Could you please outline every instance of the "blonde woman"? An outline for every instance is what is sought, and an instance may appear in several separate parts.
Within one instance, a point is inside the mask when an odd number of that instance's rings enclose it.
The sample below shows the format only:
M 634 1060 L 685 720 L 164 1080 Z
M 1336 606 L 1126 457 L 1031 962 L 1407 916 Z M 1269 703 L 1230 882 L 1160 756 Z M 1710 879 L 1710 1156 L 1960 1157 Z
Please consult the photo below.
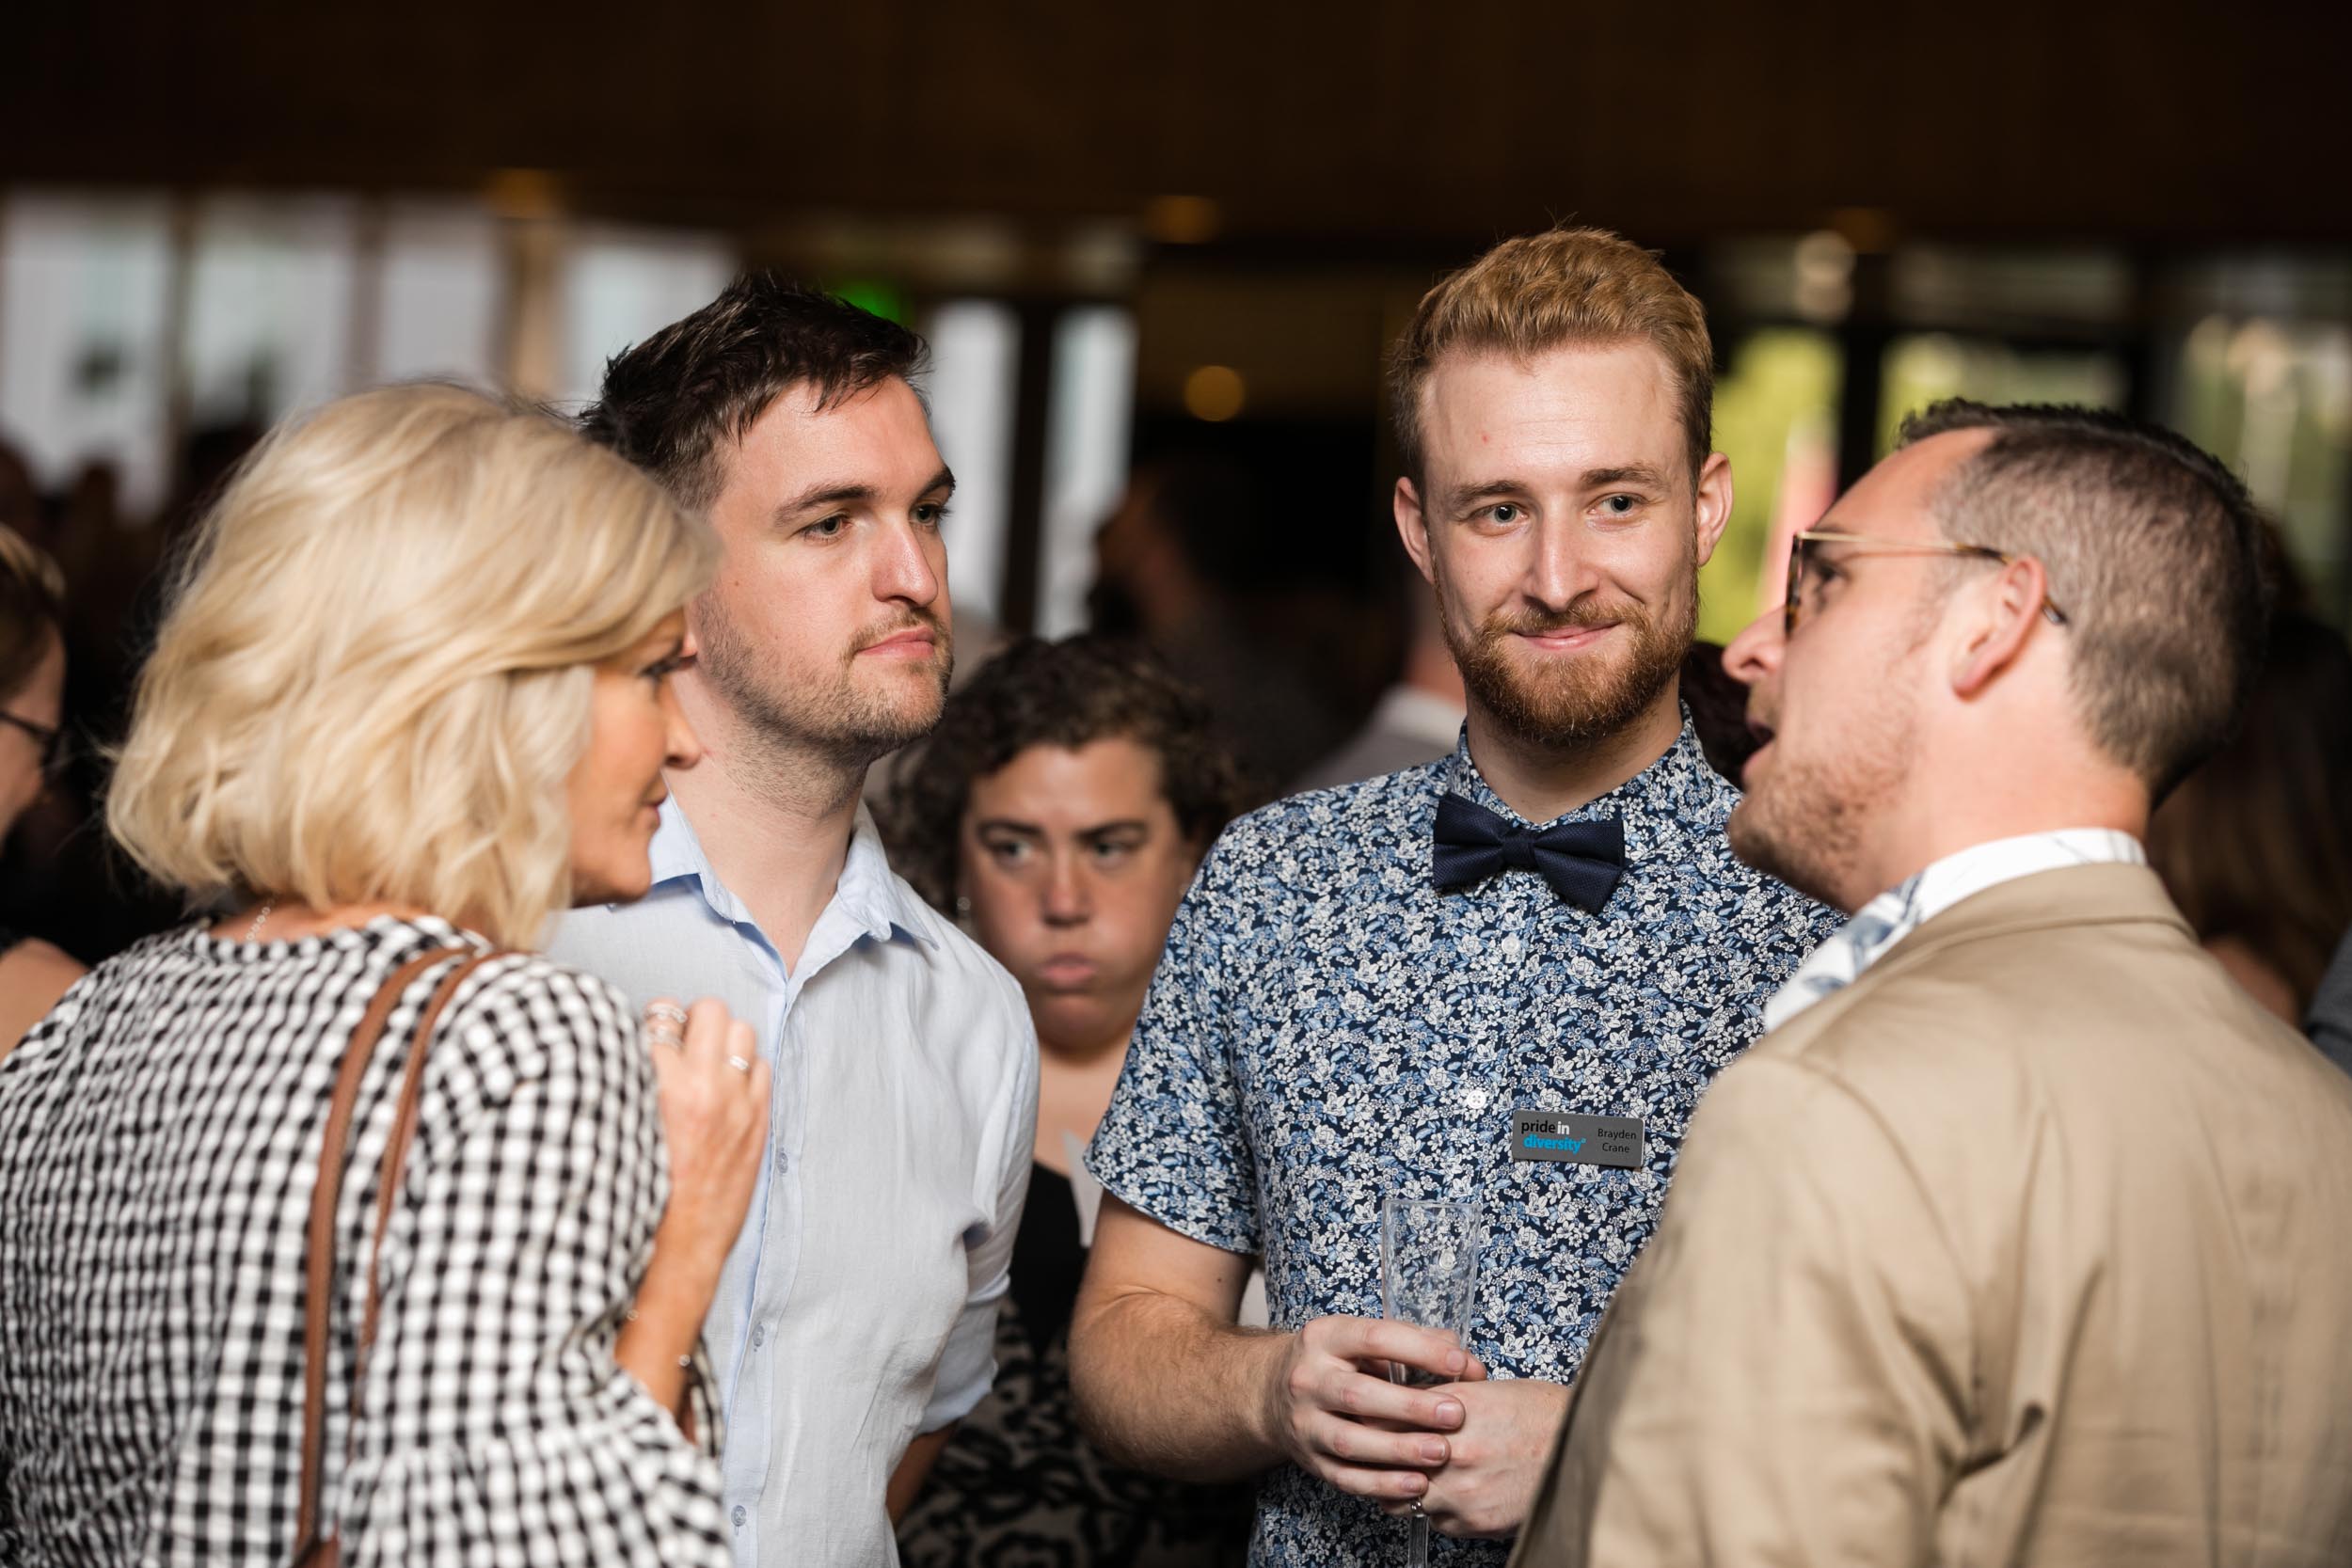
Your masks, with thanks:
M 149 870 L 198 898 L 237 898 L 236 913 L 150 940 L 91 972 L 0 1066 L 0 1561 L 286 1564 L 296 1553 L 304 1431 L 305 1225 L 338 1065 L 370 1001 L 404 963 L 436 949 L 529 949 L 565 904 L 642 895 L 663 768 L 697 758 L 665 679 L 686 657 L 681 607 L 712 569 L 712 542 L 649 481 L 547 420 L 447 388 L 401 388 L 346 399 L 272 436 L 222 497 L 144 674 L 107 813 L 116 838 Z M 375 1173 L 432 974 L 404 992 L 361 1082 L 334 1226 L 319 1513 L 347 1564 L 727 1563 L 711 1421 L 694 1358 L 701 1322 L 752 1190 L 768 1098 L 767 1069 L 722 1008 L 653 1004 L 646 1025 L 610 987 L 524 952 L 474 968 L 427 1035 L 414 1138 L 374 1250 Z M 374 1347 L 356 1381 L 354 1345 L 371 1316 Z
M 0 841 L 40 795 L 60 742 L 66 666 L 63 638 L 63 581 L 55 563 L 13 531 L 0 526 Z M 84 971 L 72 958 L 49 943 L 0 928 L 0 1057 Z

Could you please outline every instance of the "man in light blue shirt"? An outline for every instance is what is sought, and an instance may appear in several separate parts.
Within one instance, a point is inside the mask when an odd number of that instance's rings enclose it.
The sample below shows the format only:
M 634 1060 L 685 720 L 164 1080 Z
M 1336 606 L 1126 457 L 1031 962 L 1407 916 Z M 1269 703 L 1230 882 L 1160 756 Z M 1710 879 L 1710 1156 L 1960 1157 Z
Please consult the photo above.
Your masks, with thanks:
M 936 722 L 953 659 L 942 522 L 953 486 L 912 384 L 923 349 L 912 333 L 841 302 L 757 274 L 613 360 L 582 429 L 650 472 L 712 522 L 724 549 L 717 580 L 689 612 L 694 659 L 676 678 L 679 699 L 707 748 L 704 765 L 673 777 L 651 849 L 655 886 L 639 904 L 578 910 L 560 923 L 550 950 L 635 996 L 717 997 L 754 1026 L 774 1074 L 769 1159 L 706 1325 L 726 1414 L 725 1494 L 739 1563 L 893 1564 L 892 1526 L 953 1428 L 993 1380 L 993 1335 L 1032 1158 L 1037 1076 L 1035 1035 L 1016 983 L 892 873 L 859 797 L 868 765 Z

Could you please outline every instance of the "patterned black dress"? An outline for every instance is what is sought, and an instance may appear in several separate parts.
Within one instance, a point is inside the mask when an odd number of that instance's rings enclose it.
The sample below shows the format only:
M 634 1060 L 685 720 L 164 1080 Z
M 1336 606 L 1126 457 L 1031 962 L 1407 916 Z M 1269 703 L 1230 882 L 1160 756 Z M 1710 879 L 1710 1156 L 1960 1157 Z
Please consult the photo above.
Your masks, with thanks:
M 994 1338 L 998 1370 L 991 1391 L 961 1422 L 898 1531 L 904 1568 L 1225 1568 L 1245 1562 L 1253 1512 L 1248 1486 L 1200 1487 L 1166 1481 L 1110 1465 L 1077 1431 L 1069 1378 L 1068 1327 L 1086 1258 L 1070 1180 L 1041 1165 L 1035 1168 L 1010 1265 L 1009 1290 Z

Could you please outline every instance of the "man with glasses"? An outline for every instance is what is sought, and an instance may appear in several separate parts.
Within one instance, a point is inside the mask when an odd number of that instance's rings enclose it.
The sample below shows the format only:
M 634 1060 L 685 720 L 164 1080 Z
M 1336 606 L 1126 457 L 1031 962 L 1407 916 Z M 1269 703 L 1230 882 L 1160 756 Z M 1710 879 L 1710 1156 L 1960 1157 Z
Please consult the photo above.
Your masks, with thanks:
M 1946 403 L 1909 422 L 1902 445 L 1796 544 L 1786 609 L 1756 622 L 1725 653 L 1764 744 L 1728 831 L 1740 857 L 1854 914 L 1767 1006 L 1772 1031 L 1716 1082 L 1694 1120 L 1666 1216 L 1596 1339 L 1518 1559 L 1524 1563 L 2321 1564 L 2352 1557 L 2352 1084 L 2232 983 L 2172 907 L 2139 849 L 2151 805 L 2223 741 L 2257 671 L 2266 617 L 2263 525 L 2235 479 L 2175 435 L 2107 414 Z

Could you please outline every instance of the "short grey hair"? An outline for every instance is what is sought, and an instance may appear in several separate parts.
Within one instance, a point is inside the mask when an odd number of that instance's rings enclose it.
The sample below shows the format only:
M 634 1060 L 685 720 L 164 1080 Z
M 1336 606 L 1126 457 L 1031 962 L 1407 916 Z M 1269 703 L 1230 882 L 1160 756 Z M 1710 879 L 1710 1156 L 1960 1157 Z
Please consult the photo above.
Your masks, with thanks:
M 2038 559 L 2047 574 L 2049 598 L 2067 615 L 2072 689 L 2087 732 L 2103 752 L 2137 775 L 2158 800 L 2228 740 L 2262 666 L 2272 594 L 2269 528 L 2241 482 L 2219 461 L 2169 429 L 2107 411 L 2059 405 L 1993 406 L 1953 398 L 1909 416 L 1900 428 L 1899 447 L 1954 431 L 1985 430 L 1993 438 L 1943 483 L 1932 507 L 1947 538 Z

